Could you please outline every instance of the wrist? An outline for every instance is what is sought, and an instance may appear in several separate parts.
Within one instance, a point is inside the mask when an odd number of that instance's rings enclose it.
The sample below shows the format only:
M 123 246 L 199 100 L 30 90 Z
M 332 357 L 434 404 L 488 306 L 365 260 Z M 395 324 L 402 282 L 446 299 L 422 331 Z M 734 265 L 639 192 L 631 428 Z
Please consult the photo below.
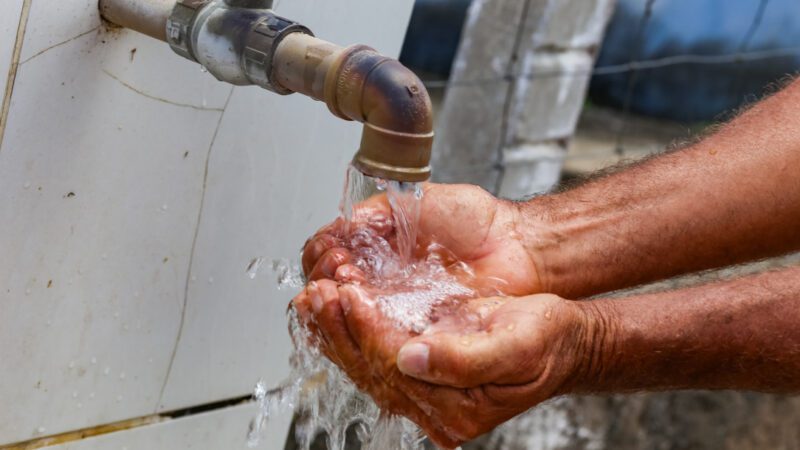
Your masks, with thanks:
M 536 270 L 536 275 L 540 289 L 539 293 L 552 293 L 564 297 L 569 297 L 569 293 L 563 289 L 557 273 L 553 272 L 553 267 L 563 267 L 555 261 L 559 258 L 558 246 L 563 234 L 559 229 L 561 225 L 550 212 L 551 208 L 551 203 L 547 197 L 538 197 L 528 201 L 515 203 L 517 211 L 516 228 L 521 236 L 523 245 Z
M 612 372 L 617 365 L 619 330 L 619 316 L 612 301 L 569 301 L 570 306 L 575 309 L 577 318 L 573 335 L 574 343 L 569 366 L 570 374 L 563 383 L 560 394 L 574 394 L 604 392 L 608 383 L 613 377 Z
M 631 239 L 620 225 L 625 210 L 607 207 L 579 196 L 564 194 L 540 196 L 518 205 L 526 250 L 536 265 L 543 292 L 552 293 L 565 298 L 580 299 L 634 285 L 630 278 L 639 278 L 636 274 L 637 267 L 629 267 L 632 263 L 626 255 L 630 254 Z

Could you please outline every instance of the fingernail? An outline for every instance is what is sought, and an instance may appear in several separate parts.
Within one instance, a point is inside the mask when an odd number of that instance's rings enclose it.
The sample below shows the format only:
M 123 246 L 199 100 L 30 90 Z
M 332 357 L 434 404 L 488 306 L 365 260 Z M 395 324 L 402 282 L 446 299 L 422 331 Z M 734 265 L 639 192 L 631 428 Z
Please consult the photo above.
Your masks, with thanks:
M 312 309 L 315 314 L 319 314 L 322 310 L 323 302 L 320 294 L 317 288 L 315 283 L 314 285 L 310 285 L 309 289 L 309 293 L 311 298 Z
M 428 372 L 429 348 L 427 344 L 419 343 L 405 344 L 400 350 L 397 359 L 397 365 L 400 371 L 411 376 L 426 374 Z

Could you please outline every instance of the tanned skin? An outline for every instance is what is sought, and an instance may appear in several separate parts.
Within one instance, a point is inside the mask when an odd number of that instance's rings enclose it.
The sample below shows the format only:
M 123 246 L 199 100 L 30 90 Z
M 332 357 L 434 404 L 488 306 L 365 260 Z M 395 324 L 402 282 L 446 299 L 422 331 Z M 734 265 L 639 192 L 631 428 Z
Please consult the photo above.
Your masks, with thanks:
M 674 276 L 800 250 L 800 82 L 794 82 L 695 145 L 651 159 L 568 191 L 517 204 L 499 200 L 472 186 L 426 185 L 419 243 L 439 242 L 472 268 L 479 278 L 508 280 L 503 292 L 513 297 L 476 299 L 463 302 L 460 308 L 483 312 L 479 322 L 463 326 L 446 320 L 425 335 L 399 331 L 370 303 L 379 290 L 364 284 L 364 274 L 350 264 L 350 254 L 341 244 L 346 231 L 340 220 L 322 229 L 307 244 L 303 263 L 311 282 L 293 302 L 302 317 L 321 338 L 325 353 L 384 408 L 413 419 L 439 446 L 453 448 L 553 396 L 574 393 L 609 393 L 678 389 L 730 389 L 788 393 L 800 392 L 800 267 L 673 291 L 611 299 L 575 300 Z M 391 239 L 393 232 L 385 197 L 374 197 L 358 207 L 357 226 L 370 226 Z

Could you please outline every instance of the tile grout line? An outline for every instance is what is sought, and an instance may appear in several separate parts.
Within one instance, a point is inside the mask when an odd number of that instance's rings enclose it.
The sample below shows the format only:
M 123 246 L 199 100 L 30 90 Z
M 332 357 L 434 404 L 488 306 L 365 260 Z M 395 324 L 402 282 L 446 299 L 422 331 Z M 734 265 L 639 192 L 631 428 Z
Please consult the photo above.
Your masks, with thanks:
M 220 400 L 176 410 L 128 419 L 65 432 L 48 436 L 44 436 L 29 440 L 7 444 L 0 444 L 0 450 L 31 450 L 79 441 L 119 432 L 123 432 L 153 425 L 223 410 L 234 407 L 254 404 L 252 394 Z
M 2 105 L 2 110 L 0 110 L 0 153 L 2 150 L 2 146 L 6 129 L 13 91 L 20 62 L 22 48 L 31 6 L 33 0 L 24 0 L 20 14 L 20 19 L 15 40 L 11 63 L 7 78 L 7 82 Z

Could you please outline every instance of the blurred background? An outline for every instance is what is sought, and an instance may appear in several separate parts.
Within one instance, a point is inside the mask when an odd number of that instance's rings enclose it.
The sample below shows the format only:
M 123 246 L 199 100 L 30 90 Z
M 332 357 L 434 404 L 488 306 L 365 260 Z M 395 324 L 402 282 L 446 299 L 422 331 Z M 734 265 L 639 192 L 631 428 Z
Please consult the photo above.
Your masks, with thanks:
M 550 158 L 564 159 L 539 179 L 520 189 L 510 189 L 507 196 L 516 197 L 550 189 L 556 181 L 559 167 L 567 180 L 627 159 L 635 159 L 659 151 L 678 140 L 686 140 L 709 125 L 729 118 L 741 107 L 755 101 L 800 68 L 800 4 L 792 0 L 633 0 L 576 2 L 568 0 L 548 9 L 547 2 L 519 2 L 452 0 L 417 0 L 400 59 L 420 73 L 443 110 L 439 117 L 440 150 L 449 155 L 452 140 L 462 147 L 452 155 L 463 156 L 484 152 L 501 173 L 506 165 L 523 164 L 513 149 L 568 138 L 562 153 L 542 149 L 541 166 Z M 476 176 L 474 168 L 459 170 L 460 163 L 447 159 L 436 169 L 442 181 L 474 181 L 501 195 L 502 181 L 487 175 Z M 479 124 L 506 134 L 489 141 L 465 142 L 449 136 L 450 129 Z M 542 91 L 578 91 L 564 105 Z M 487 97 L 500 97 L 498 101 L 489 98 L 489 108 L 476 113 L 470 102 L 486 102 Z M 537 123 L 550 123 L 557 118 L 550 130 L 537 130 Z M 461 116 L 457 110 L 466 108 L 475 120 Z M 588 63 L 582 52 L 596 60 Z

